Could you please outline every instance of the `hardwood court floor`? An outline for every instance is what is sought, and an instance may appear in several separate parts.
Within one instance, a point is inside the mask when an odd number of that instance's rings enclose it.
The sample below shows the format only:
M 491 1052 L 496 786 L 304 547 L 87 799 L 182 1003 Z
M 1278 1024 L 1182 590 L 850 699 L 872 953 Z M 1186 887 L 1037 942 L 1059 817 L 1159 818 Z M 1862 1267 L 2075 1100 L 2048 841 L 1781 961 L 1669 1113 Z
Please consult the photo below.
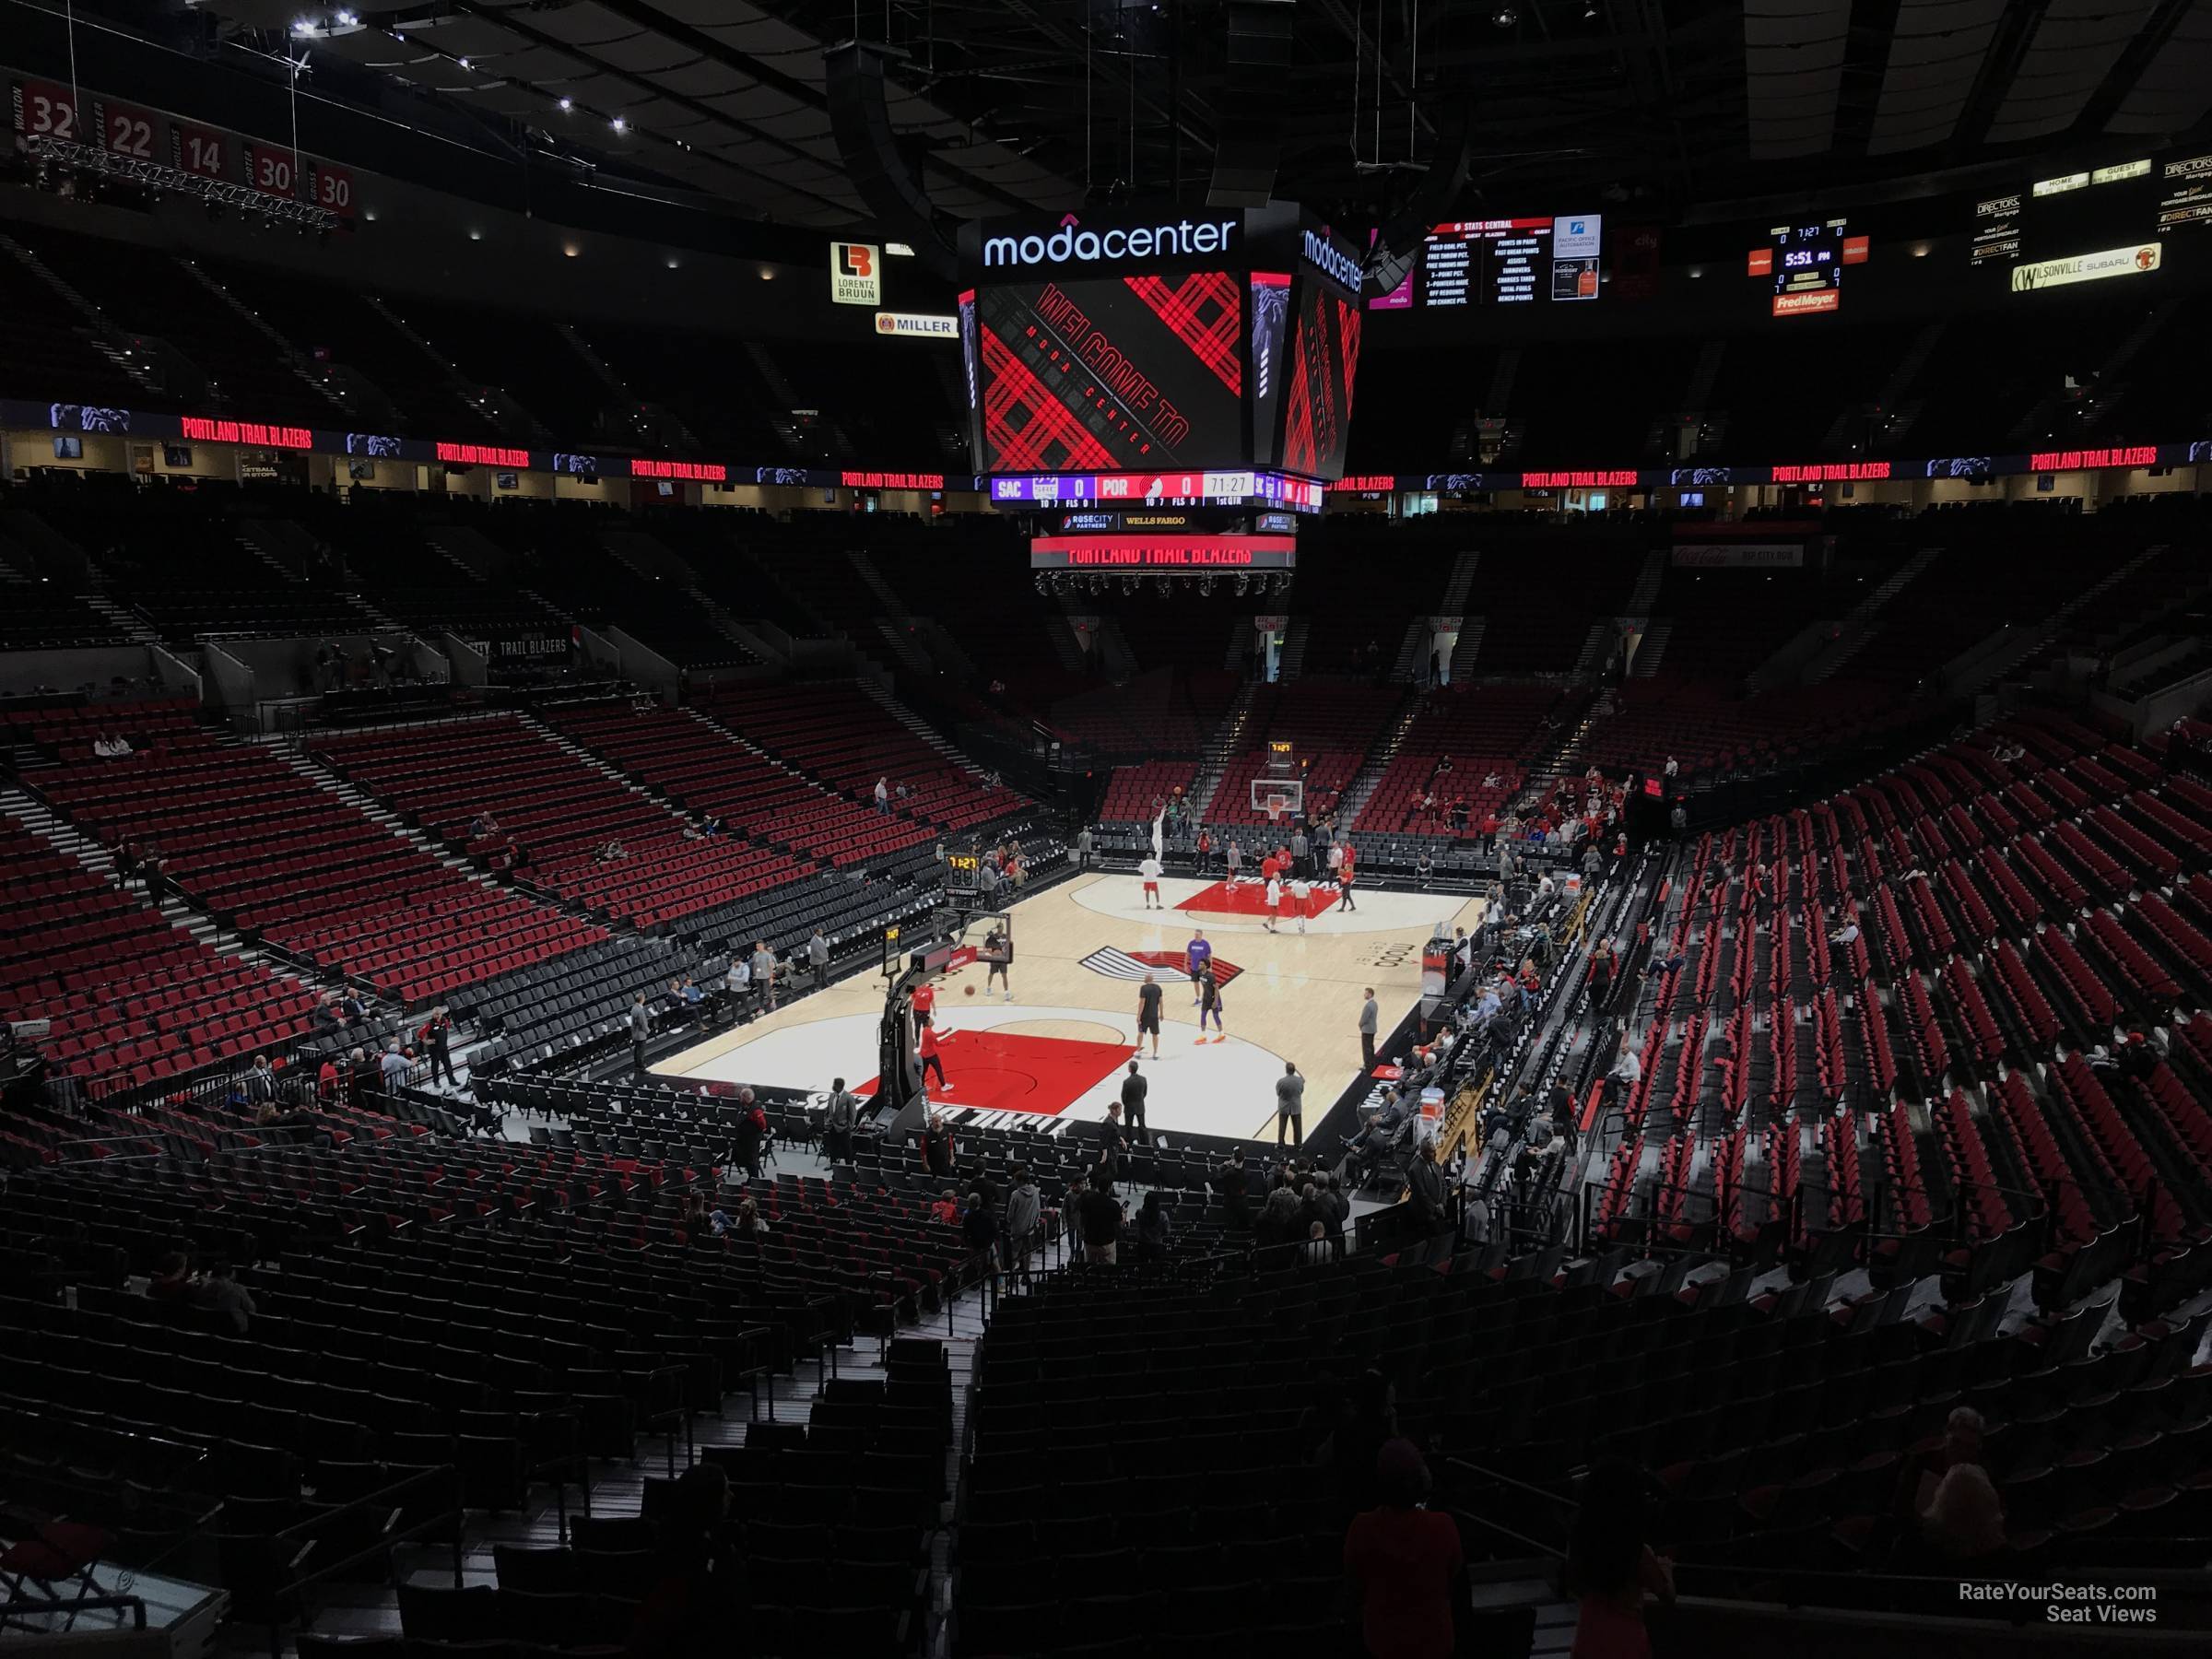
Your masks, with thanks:
M 984 994 L 982 964 L 948 974 L 938 988 L 937 1020 L 949 1087 L 931 1099 L 992 1121 L 1097 1121 L 1118 1092 L 1124 1065 L 1135 1049 L 1138 982 L 1149 967 L 1165 990 L 1159 1059 L 1152 1060 L 1148 1041 L 1137 1057 L 1150 1080 L 1149 1131 L 1273 1136 L 1274 1082 L 1289 1060 L 1306 1076 L 1309 1128 L 1359 1070 L 1358 1017 L 1363 986 L 1376 987 L 1385 1033 L 1419 998 L 1421 946 L 1436 926 L 1475 928 L 1486 901 L 1452 895 L 1359 891 L 1356 912 L 1335 911 L 1334 890 L 1318 888 L 1305 934 L 1287 921 L 1271 935 L 1257 916 L 1214 908 L 1251 895 L 1225 896 L 1219 883 L 1167 877 L 1160 885 L 1164 910 L 1145 911 L 1136 877 L 1101 873 L 1067 882 L 1013 906 L 1012 999 Z M 824 1090 L 840 1075 L 854 1086 L 874 1076 L 883 982 L 863 975 L 840 982 L 662 1062 L 659 1072 Z M 1227 1041 L 1201 1042 L 1182 954 L 1195 929 L 1204 928 L 1220 968 Z

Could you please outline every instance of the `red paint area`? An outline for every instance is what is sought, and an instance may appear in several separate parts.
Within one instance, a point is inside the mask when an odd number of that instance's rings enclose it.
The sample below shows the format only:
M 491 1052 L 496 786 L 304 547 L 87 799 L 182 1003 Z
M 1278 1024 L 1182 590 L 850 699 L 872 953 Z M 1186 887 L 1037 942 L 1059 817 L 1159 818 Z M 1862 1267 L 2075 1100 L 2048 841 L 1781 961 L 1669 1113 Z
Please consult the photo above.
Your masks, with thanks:
M 948 1084 L 939 1089 L 933 1075 L 926 1081 L 932 1105 L 1058 1115 L 1137 1053 L 1128 1044 L 1051 1038 L 987 1030 L 941 1033 L 938 1053 Z M 864 1099 L 874 1092 L 874 1078 L 856 1090 Z
M 1236 883 L 1218 882 L 1177 904 L 1176 909 L 1185 912 L 1262 917 L 1269 913 L 1265 883 L 1248 880 Z M 1314 885 L 1303 907 L 1308 916 L 1317 916 L 1335 906 L 1339 897 L 1335 886 Z M 1289 914 L 1297 914 L 1294 900 Z M 1287 887 L 1284 890 L 1285 900 L 1290 900 Z

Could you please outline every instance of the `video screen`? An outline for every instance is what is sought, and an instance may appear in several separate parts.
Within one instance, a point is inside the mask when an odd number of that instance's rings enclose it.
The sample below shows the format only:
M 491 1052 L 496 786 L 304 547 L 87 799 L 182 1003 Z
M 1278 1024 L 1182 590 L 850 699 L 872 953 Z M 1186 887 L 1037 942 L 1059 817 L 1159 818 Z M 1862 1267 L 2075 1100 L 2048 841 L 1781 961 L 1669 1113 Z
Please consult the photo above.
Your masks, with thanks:
M 1228 272 L 1198 272 L 1007 285 L 983 290 L 975 301 L 982 470 L 989 473 L 1232 465 L 1243 461 L 1244 322 L 1242 280 Z
M 1590 214 L 1450 222 L 1434 225 L 1425 236 L 1411 270 L 1394 291 L 1366 301 L 1370 310 L 1420 309 L 1530 303 L 1544 300 L 1580 302 L 1600 298 L 1604 217 Z
M 1287 401 L 1282 465 L 1285 470 L 1331 480 L 1342 476 L 1353 404 L 1353 395 L 1363 318 L 1359 306 L 1315 283 L 1308 283 L 1300 295 Z

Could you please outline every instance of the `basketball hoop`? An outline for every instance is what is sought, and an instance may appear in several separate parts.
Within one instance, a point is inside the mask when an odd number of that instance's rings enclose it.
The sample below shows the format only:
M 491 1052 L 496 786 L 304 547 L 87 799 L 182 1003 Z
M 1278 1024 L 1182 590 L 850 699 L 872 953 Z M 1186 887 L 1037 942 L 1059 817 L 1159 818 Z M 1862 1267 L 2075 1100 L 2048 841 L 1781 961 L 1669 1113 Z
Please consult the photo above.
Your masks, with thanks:
M 1265 800 L 1265 811 L 1268 821 L 1273 824 L 1280 824 L 1288 814 L 1289 805 L 1288 797 L 1279 794 L 1269 794 Z

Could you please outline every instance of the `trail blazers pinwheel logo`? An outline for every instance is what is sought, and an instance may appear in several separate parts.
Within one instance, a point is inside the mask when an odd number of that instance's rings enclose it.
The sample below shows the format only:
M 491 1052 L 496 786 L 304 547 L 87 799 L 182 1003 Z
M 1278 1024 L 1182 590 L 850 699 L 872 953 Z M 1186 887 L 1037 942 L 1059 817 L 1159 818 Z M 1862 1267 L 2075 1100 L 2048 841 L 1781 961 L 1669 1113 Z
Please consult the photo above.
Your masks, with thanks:
M 1133 982 L 1141 981 L 1147 973 L 1187 977 L 1187 958 L 1182 950 L 1151 950 L 1130 952 L 1109 947 L 1094 951 L 1081 959 L 1081 966 L 1104 976 Z M 1241 968 L 1215 955 L 1210 961 L 1217 984 L 1225 986 L 1242 972 Z

